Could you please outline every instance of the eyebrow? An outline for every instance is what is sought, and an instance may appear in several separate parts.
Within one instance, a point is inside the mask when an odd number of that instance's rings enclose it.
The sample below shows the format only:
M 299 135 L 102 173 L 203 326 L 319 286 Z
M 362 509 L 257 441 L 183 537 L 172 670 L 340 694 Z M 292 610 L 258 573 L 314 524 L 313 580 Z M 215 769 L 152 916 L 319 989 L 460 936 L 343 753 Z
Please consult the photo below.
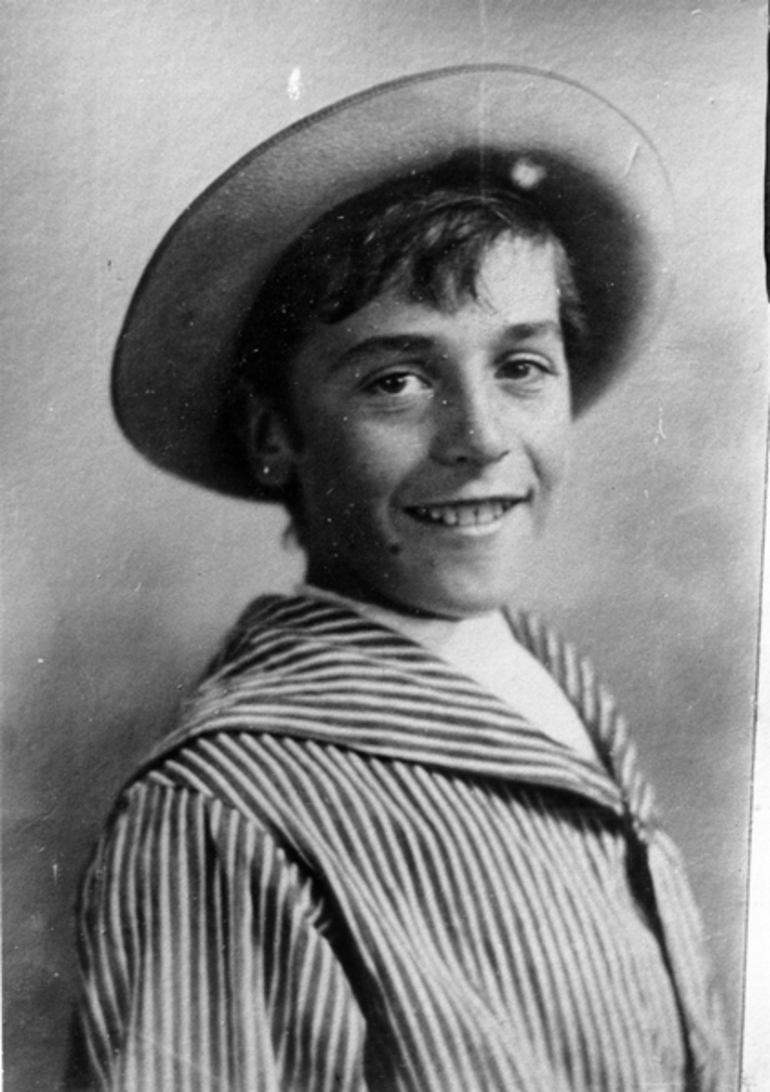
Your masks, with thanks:
M 379 335 L 364 339 L 347 349 L 334 363 L 332 371 L 336 371 L 381 353 L 406 354 L 410 352 L 431 350 L 436 348 L 437 339 L 423 335 L 406 335 Z M 546 335 L 556 335 L 561 340 L 564 335 L 559 321 L 546 320 L 539 322 L 513 324 L 505 328 L 501 340 L 521 342 Z
M 357 363 L 365 358 L 383 353 L 404 354 L 411 352 L 435 348 L 435 339 L 421 335 L 379 335 L 362 340 L 343 352 L 334 363 L 333 371 Z

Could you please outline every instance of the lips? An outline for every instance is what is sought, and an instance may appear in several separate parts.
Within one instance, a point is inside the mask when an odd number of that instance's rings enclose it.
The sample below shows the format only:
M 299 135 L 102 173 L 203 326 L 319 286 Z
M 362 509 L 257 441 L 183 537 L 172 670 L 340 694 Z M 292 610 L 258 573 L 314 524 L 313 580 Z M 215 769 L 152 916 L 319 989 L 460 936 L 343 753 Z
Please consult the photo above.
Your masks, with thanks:
M 462 501 L 412 506 L 406 508 L 407 513 L 413 518 L 422 523 L 454 528 L 467 529 L 491 527 L 498 523 L 511 508 L 530 499 L 526 497 L 506 497 L 483 499 L 475 499 Z

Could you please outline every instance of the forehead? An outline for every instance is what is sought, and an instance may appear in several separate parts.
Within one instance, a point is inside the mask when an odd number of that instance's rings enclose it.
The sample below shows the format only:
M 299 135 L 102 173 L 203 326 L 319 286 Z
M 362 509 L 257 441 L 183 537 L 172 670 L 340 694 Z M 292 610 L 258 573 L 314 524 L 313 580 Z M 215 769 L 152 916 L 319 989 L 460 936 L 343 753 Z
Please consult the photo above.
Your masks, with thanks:
M 489 311 L 518 308 L 538 310 L 558 303 L 557 251 L 551 242 L 504 236 L 487 249 L 480 264 L 475 286 L 475 299 L 481 307 Z
M 357 311 L 338 322 L 312 324 L 297 356 L 298 361 L 319 363 L 323 355 L 344 352 L 376 335 L 424 334 L 438 341 L 460 342 L 505 336 L 510 330 L 547 329 L 551 334 L 560 332 L 557 257 L 552 243 L 505 237 L 492 244 L 483 256 L 472 292 L 460 292 L 450 284 L 439 304 L 421 302 L 409 286 L 396 281 Z

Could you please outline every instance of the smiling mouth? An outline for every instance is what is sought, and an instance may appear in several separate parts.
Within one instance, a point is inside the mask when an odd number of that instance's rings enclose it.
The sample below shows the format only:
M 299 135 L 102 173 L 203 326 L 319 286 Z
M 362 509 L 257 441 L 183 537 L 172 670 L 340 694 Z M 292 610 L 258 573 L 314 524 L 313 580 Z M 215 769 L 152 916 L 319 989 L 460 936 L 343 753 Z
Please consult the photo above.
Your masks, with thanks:
M 507 512 L 515 506 L 529 500 L 529 494 L 519 498 L 510 497 L 415 506 L 406 508 L 406 512 L 413 518 L 422 523 L 471 530 L 477 528 L 492 528 L 501 521 Z

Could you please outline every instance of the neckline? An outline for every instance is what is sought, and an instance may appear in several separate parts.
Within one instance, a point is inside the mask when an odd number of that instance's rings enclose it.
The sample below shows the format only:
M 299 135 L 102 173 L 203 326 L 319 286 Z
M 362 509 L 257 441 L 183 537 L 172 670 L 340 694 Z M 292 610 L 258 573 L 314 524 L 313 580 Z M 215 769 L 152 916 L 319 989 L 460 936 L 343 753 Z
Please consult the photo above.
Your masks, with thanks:
M 595 765 L 601 762 L 596 742 L 579 711 L 541 660 L 520 640 L 509 612 L 501 609 L 467 619 L 447 620 L 458 628 L 436 637 L 430 626 L 431 619 L 413 618 L 383 606 L 359 601 L 305 582 L 294 589 L 297 596 L 338 606 L 398 634 L 410 642 L 417 645 L 501 703 L 543 736 L 583 760 Z M 548 730 L 548 717 L 533 717 L 529 700 L 517 701 L 506 679 L 503 686 L 496 686 L 492 676 L 462 663 L 463 652 L 472 653 L 473 642 L 480 638 L 492 646 L 492 655 L 497 655 L 496 640 L 507 642 L 503 657 L 506 662 L 501 670 L 520 671 L 524 685 L 537 688 L 551 707 L 548 715 L 563 726 L 561 733 Z M 481 628 L 482 620 L 496 628 L 498 633 Z M 567 735 L 570 731 L 577 739 L 571 744 Z M 466 645 L 470 638 L 471 648 Z
M 257 598 L 245 611 L 189 706 L 183 723 L 150 755 L 150 764 L 200 735 L 248 732 L 290 736 L 312 742 L 337 745 L 379 757 L 431 765 L 452 773 L 492 777 L 565 791 L 623 814 L 627 797 L 615 763 L 619 752 L 613 745 L 614 717 L 594 734 L 595 725 L 583 718 L 597 749 L 596 759 L 586 759 L 541 732 L 487 689 L 416 642 L 337 603 L 297 595 L 271 594 Z M 509 620 L 515 635 L 535 656 L 539 650 L 529 642 L 529 615 L 514 612 Z M 595 694 L 587 697 L 588 704 L 604 709 Z M 582 708 L 573 695 L 564 690 L 580 716 Z M 559 684 L 559 678 L 543 658 L 538 656 Z

